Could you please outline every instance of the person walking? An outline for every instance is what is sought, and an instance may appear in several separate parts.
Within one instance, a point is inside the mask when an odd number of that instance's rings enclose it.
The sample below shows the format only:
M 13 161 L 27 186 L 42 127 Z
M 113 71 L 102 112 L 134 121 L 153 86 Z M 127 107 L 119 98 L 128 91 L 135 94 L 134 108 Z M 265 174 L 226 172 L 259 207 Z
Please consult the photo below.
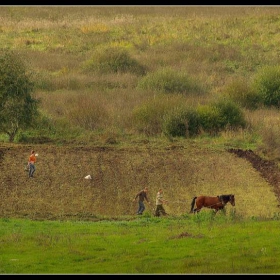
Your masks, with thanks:
M 167 214 L 163 206 L 164 203 L 168 203 L 168 201 L 163 198 L 163 190 L 160 188 L 157 193 L 156 198 L 156 205 L 155 216 L 159 217 L 161 215 L 165 215 L 163 216 L 167 215 Z
M 36 151 L 32 150 L 28 160 L 29 172 L 29 178 L 33 178 L 33 175 L 36 169 L 35 167 L 36 159 L 35 152 Z
M 150 203 L 147 197 L 148 188 L 146 186 L 144 189 L 137 193 L 134 199 L 135 202 L 138 196 L 139 209 L 138 207 L 137 215 L 142 215 L 145 209 L 144 200 L 146 200 L 150 205 Z

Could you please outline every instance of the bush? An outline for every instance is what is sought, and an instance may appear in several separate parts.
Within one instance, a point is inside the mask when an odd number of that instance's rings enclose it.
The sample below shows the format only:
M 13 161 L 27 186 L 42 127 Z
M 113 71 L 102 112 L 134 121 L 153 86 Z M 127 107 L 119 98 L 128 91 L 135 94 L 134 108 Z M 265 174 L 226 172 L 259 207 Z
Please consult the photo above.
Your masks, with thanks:
M 240 108 L 237 104 L 229 100 L 221 100 L 213 104 L 218 110 L 220 115 L 221 122 L 220 123 L 222 129 L 226 128 L 235 129 L 241 128 L 245 128 L 246 124 L 245 117 L 242 110 Z
M 62 119 L 56 119 L 50 118 L 40 113 L 33 127 L 24 131 L 20 131 L 15 139 L 15 142 L 20 143 L 35 143 L 33 144 L 54 143 L 54 142 L 58 143 L 61 141 L 65 143 L 75 140 L 82 136 L 85 131 L 82 127 L 76 127 L 71 125 L 68 120 Z
M 161 133 L 161 125 L 164 114 L 165 114 L 168 107 L 168 103 L 163 103 L 158 100 L 154 100 L 150 102 L 148 102 L 134 109 L 132 113 L 132 119 L 133 125 L 139 133 L 143 133 L 148 136 L 156 135 L 157 134 Z
M 198 113 L 193 109 L 191 108 L 185 109 L 187 108 L 179 108 L 178 110 L 174 110 L 165 116 L 162 127 L 162 130 L 165 135 L 171 137 L 186 137 L 186 138 L 195 136 L 199 134 L 200 130 L 200 122 Z
M 225 91 L 225 95 L 229 97 L 229 99 L 230 99 L 241 106 L 248 109 L 252 109 L 253 110 L 258 108 L 262 102 L 262 98 L 261 97 L 258 93 L 254 91 L 248 81 L 244 79 L 237 79 L 232 82 L 226 86 Z
M 130 57 L 126 50 L 115 48 L 110 48 L 98 51 L 92 56 L 90 60 L 86 61 L 83 65 L 84 71 L 89 72 L 94 71 L 92 72 L 107 73 L 125 73 L 129 72 L 134 74 L 143 75 L 146 73 L 145 67 L 141 65 L 138 61 Z
M 280 66 L 266 66 L 259 70 L 257 74 L 255 76 L 252 85 L 255 91 L 259 94 L 264 105 L 269 107 L 272 106 L 279 108 L 280 106 Z
M 206 105 L 199 105 L 197 108 L 198 116 L 199 114 L 200 123 L 202 130 L 210 134 L 211 135 L 217 135 L 220 130 L 220 116 L 218 108 L 214 107 L 216 106 Z
M 221 131 L 227 129 L 232 129 L 245 128 L 246 123 L 244 114 L 238 105 L 232 101 L 228 100 L 220 100 L 211 104 L 200 106 L 198 107 L 198 111 L 200 118 L 201 125 L 202 129 L 212 135 L 216 135 Z
M 169 68 L 164 68 L 154 72 L 148 74 L 139 81 L 137 87 L 139 89 L 157 91 L 164 93 L 183 93 L 185 94 L 193 92 L 197 93 L 203 91 L 201 86 L 197 82 L 193 80 L 187 75 L 182 73 L 178 73 L 178 72 Z

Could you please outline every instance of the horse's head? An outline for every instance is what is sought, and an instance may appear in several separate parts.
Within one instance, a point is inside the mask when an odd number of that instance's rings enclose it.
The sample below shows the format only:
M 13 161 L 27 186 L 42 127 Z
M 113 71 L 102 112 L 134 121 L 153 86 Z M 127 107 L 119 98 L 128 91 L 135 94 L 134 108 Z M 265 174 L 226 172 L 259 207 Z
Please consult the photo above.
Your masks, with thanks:
M 229 194 L 227 195 L 222 195 L 218 196 L 219 200 L 223 203 L 223 206 L 227 204 L 229 201 L 231 205 L 234 206 L 235 206 L 235 198 L 233 194 Z
M 232 193 L 229 197 L 229 201 L 233 207 L 234 205 L 235 207 L 235 198 L 233 194 Z

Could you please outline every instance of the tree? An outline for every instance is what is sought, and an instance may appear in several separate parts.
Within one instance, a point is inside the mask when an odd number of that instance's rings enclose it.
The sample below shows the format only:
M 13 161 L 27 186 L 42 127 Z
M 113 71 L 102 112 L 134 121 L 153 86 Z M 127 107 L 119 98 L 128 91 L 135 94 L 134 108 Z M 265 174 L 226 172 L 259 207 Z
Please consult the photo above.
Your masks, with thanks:
M 40 102 L 32 97 L 32 93 L 34 89 L 34 83 L 31 78 L 33 73 L 27 71 L 27 67 L 21 58 L 16 54 L 11 51 L 2 51 L 0 54 L 0 133 L 8 134 L 9 142 L 13 142 L 17 133 L 21 130 L 31 126 L 35 118 L 38 114 L 38 104 Z

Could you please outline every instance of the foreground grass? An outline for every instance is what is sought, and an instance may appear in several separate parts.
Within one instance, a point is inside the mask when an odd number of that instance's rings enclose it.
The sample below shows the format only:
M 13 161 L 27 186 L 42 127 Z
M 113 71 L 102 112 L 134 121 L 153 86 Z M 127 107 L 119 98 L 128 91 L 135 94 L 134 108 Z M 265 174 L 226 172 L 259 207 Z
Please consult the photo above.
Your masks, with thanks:
M 280 260 L 279 220 L 238 219 L 232 215 L 221 215 L 212 216 L 209 211 L 198 215 L 185 215 L 181 217 L 156 218 L 146 214 L 141 217 L 125 217 L 121 220 L 101 220 L 97 222 L 86 222 L 36 221 L 21 219 L 0 219 L 0 274 L 7 274 L 241 274 L 272 274 L 280 272 L 279 264 Z

